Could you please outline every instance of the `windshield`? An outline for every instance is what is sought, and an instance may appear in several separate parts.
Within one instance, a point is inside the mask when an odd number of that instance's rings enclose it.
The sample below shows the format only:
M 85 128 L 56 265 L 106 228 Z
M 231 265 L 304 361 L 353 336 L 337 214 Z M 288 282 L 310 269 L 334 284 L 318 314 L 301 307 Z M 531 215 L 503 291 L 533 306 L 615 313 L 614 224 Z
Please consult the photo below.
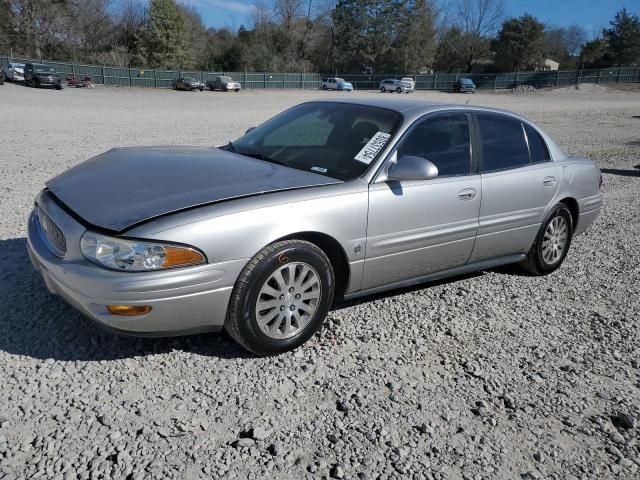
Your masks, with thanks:
M 301 170 L 310 171 L 345 181 L 358 177 L 364 173 L 395 132 L 401 120 L 401 115 L 397 112 L 381 108 L 362 105 L 332 102 L 310 102 L 292 108 L 261 125 L 236 141 L 229 144 L 226 148 L 237 153 L 281 164 Z
M 336 83 L 345 83 L 345 80 L 341 78 L 337 78 L 335 79 Z
M 196 82 L 196 79 L 192 77 L 185 77 L 183 80 L 186 82 Z
M 473 84 L 473 81 L 470 79 L 463 79 L 462 78 L 461 83 L 466 84 Z
M 224 76 L 226 77 L 220 77 L 220 80 L 223 82 L 231 82 L 232 80 L 232 78 L 230 77 Z
M 34 71 L 37 73 L 56 73 L 54 69 L 50 67 L 43 65 L 34 65 Z

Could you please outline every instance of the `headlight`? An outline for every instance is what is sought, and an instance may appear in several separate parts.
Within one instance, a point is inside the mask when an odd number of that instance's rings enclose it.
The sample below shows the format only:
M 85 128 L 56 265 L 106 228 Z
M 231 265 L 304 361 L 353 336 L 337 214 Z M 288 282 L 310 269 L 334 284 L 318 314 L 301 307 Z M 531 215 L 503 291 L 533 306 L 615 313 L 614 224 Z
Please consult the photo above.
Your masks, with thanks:
M 91 232 L 86 232 L 81 239 L 81 250 L 87 259 L 97 264 L 110 269 L 122 271 L 152 271 L 207 263 L 204 255 L 193 248 L 176 245 L 114 238 Z

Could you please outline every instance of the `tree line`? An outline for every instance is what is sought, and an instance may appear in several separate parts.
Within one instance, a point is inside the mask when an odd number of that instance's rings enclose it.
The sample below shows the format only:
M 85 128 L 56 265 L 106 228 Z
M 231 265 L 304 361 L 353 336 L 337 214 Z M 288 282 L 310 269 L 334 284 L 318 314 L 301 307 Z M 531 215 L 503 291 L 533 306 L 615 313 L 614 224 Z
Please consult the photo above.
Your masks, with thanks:
M 196 8 L 174 0 L 0 0 L 0 52 L 21 56 L 120 66 L 141 66 L 219 71 L 258 71 L 372 73 L 469 72 L 481 66 L 485 71 L 513 71 L 538 69 L 548 57 L 560 63 L 560 68 L 600 67 L 640 64 L 640 20 L 637 14 L 621 9 L 604 29 L 591 38 L 579 24 L 562 27 L 546 24 L 528 13 L 518 17 L 506 17 L 504 0 L 257 0 L 251 9 L 249 26 L 207 28 Z

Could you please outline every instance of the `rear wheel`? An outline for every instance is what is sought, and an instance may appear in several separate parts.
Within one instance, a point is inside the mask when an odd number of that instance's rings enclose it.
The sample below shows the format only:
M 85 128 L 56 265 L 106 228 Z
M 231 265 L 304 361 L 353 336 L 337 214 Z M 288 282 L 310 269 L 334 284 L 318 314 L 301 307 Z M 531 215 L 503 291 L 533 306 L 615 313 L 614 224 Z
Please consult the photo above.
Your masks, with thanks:
M 323 85 L 322 88 L 322 90 L 327 90 L 327 86 L 325 85 Z
M 385 93 L 386 92 L 386 88 L 384 86 L 380 88 L 381 93 Z
M 570 247 L 573 233 L 573 222 L 570 210 L 565 204 L 559 202 L 553 209 L 551 213 L 542 224 L 534 242 L 526 257 L 520 264 L 526 270 L 535 275 L 546 275 L 558 269 L 564 260 Z
M 259 355 L 274 355 L 294 349 L 310 338 L 321 326 L 333 301 L 334 287 L 334 276 L 330 261 L 321 249 L 309 242 L 298 240 L 287 240 L 268 245 L 252 259 L 242 272 L 235 286 L 231 297 L 228 317 L 225 323 L 226 330 L 243 347 Z
M 402 89 L 399 87 L 396 88 L 396 93 L 402 93 Z

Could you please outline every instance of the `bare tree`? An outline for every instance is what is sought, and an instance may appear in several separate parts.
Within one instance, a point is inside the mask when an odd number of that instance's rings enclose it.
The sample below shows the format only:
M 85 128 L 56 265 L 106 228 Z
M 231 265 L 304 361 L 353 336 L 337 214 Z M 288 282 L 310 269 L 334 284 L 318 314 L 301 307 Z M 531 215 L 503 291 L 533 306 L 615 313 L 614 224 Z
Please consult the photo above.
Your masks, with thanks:
M 250 17 L 253 28 L 257 30 L 263 29 L 269 25 L 272 21 L 272 14 L 270 9 L 268 5 L 265 0 L 256 0 L 253 6 Z
M 465 62 L 467 71 L 470 71 L 474 64 L 490 55 L 490 38 L 494 36 L 505 16 L 505 0 L 456 0 L 451 11 L 447 14 L 453 26 L 461 30 L 463 39 L 461 55 Z
M 16 29 L 20 36 L 22 36 L 23 50 L 25 54 L 37 57 L 41 57 L 43 44 L 46 42 L 46 38 L 53 38 L 54 32 L 60 9 L 66 7 L 68 3 L 67 0 L 10 0 L 9 8 L 10 7 L 16 19 L 17 24 Z
M 585 30 L 582 26 L 576 24 L 572 24 L 566 28 L 565 39 L 565 45 L 569 54 L 573 57 L 578 56 L 581 50 L 582 46 L 586 43 L 587 39 L 587 34 Z
M 296 19 L 302 16 L 303 4 L 302 0 L 275 0 L 273 8 L 276 18 L 287 31 L 291 30 L 293 24 Z M 309 4 L 310 7 L 311 2 Z
M 497 32 L 505 15 L 505 4 L 504 0 L 458 0 L 455 16 L 456 21 L 463 32 L 468 34 L 472 34 L 479 37 L 491 37 Z

